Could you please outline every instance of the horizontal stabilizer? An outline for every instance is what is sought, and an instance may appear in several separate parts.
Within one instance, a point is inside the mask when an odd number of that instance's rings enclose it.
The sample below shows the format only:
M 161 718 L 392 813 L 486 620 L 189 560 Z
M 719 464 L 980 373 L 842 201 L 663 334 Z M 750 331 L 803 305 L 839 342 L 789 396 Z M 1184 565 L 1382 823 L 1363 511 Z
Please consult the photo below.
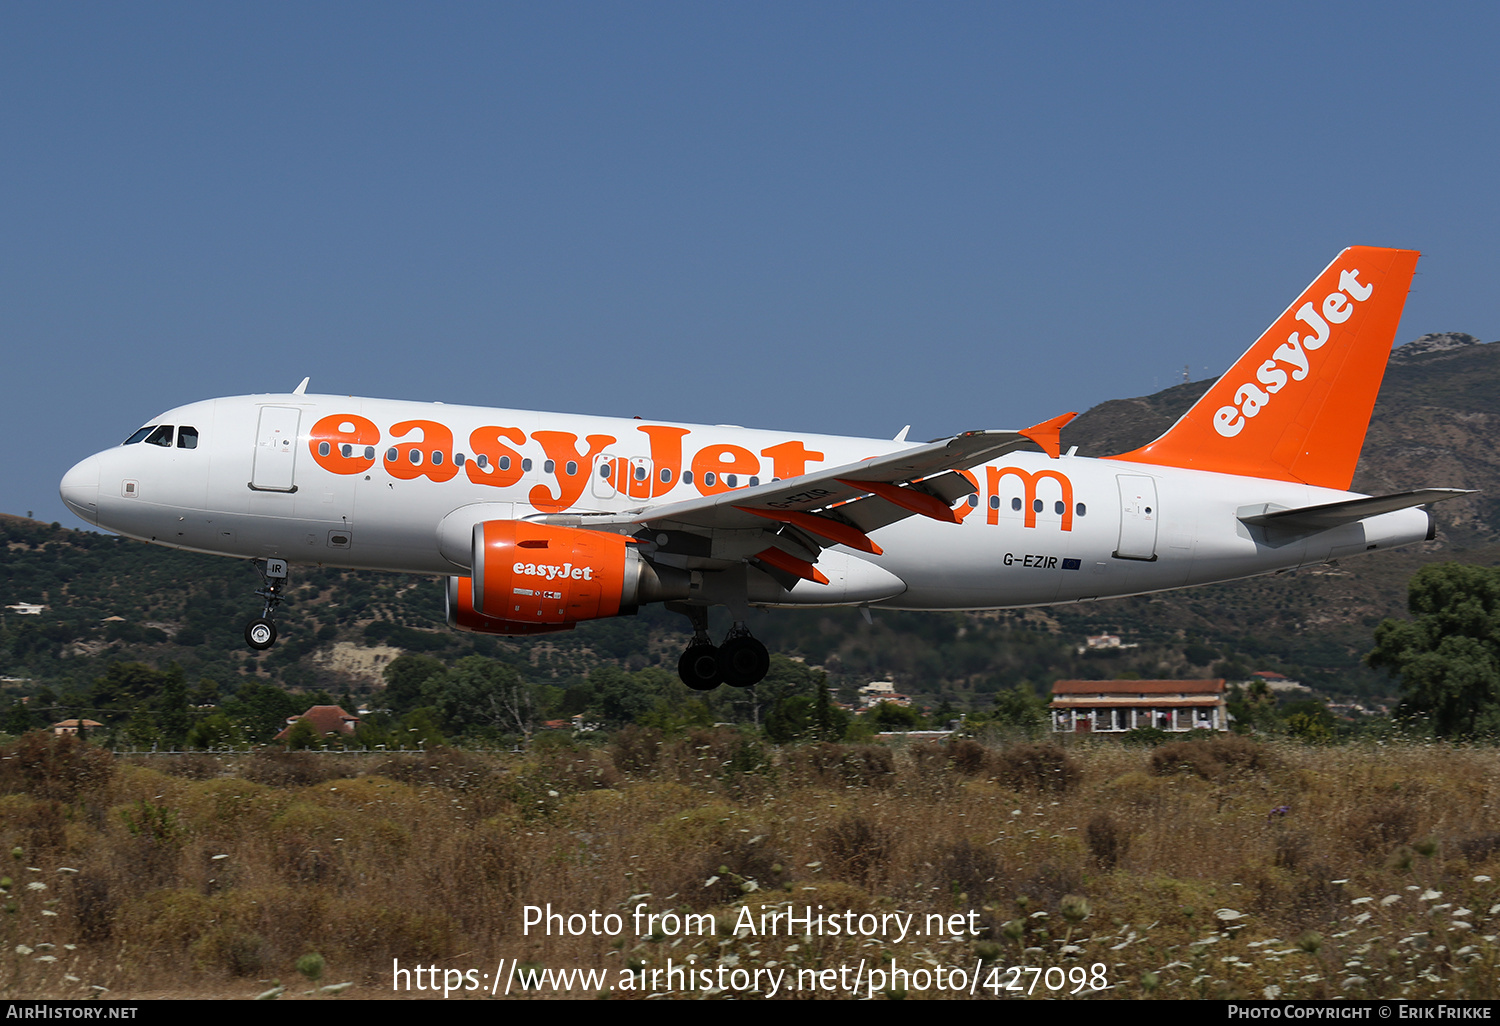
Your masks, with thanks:
M 1473 490 L 1440 488 L 1428 488 L 1380 496 L 1366 497 L 1325 504 L 1289 509 L 1272 510 L 1265 507 L 1251 507 L 1237 518 L 1245 524 L 1301 532 L 1323 531 L 1377 515 L 1471 494 Z

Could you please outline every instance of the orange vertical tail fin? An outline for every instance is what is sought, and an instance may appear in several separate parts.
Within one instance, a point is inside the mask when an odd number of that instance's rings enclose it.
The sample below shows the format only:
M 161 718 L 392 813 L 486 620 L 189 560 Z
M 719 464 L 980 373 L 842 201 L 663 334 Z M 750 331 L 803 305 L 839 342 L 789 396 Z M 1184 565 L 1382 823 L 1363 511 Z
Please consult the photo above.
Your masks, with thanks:
M 1119 460 L 1290 481 L 1347 490 L 1351 482 L 1419 255 L 1416 251 L 1353 246 L 1343 251 L 1184 416 L 1160 438 L 1137 450 L 1114 457 Z

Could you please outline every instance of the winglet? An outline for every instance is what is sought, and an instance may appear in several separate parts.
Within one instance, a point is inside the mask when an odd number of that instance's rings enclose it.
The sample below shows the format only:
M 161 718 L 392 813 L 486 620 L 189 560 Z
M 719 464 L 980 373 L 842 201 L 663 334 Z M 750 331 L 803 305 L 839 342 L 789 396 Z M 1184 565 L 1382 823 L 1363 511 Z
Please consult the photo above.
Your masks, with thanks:
M 1060 429 L 1077 416 L 1077 412 L 1069 412 L 1020 431 L 1019 433 L 1036 443 L 1053 459 L 1060 458 L 1061 453 L 1060 438 Z
M 303 395 L 310 382 L 310 376 L 305 376 L 291 394 L 296 395 Z

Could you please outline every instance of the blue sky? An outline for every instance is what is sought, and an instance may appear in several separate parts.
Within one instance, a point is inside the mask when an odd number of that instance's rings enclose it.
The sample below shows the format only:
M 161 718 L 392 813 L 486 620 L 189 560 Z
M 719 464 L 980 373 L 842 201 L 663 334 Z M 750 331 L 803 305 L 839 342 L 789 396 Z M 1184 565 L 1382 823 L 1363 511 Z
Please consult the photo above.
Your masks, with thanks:
M 1063 412 L 1222 371 L 1344 245 L 1389 245 L 1424 251 L 1398 340 L 1447 329 L 1497 340 L 1497 8 L 1480 5 L 760 3 L 3 4 L 0 17 L 0 417 L 11 443 L 0 458 L 0 510 L 81 526 L 57 499 L 56 482 L 73 461 L 116 442 L 164 408 L 211 396 L 287 390 L 308 374 L 316 391 L 885 436 L 913 423 L 912 438 L 1026 425 Z

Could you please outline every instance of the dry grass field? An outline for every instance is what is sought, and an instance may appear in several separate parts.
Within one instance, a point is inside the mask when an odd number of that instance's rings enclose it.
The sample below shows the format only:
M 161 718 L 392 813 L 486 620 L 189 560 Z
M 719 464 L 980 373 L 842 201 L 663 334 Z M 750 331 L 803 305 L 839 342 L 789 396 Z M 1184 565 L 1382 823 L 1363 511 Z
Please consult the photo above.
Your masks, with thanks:
M 1360 747 L 1271 746 L 1233 737 L 1138 749 L 1112 742 L 776 747 L 727 728 L 672 739 L 631 727 L 600 746 L 539 742 L 528 755 L 259 753 L 122 759 L 72 741 L 31 734 L 0 752 L 1 997 L 252 996 L 280 984 L 291 998 L 313 990 L 295 963 L 314 951 L 324 958 L 321 984 L 353 983 L 344 995 L 479 998 L 508 988 L 513 996 L 847 996 L 1153 998 L 1496 997 L 1500 923 L 1500 754 L 1493 748 L 1410 743 Z

